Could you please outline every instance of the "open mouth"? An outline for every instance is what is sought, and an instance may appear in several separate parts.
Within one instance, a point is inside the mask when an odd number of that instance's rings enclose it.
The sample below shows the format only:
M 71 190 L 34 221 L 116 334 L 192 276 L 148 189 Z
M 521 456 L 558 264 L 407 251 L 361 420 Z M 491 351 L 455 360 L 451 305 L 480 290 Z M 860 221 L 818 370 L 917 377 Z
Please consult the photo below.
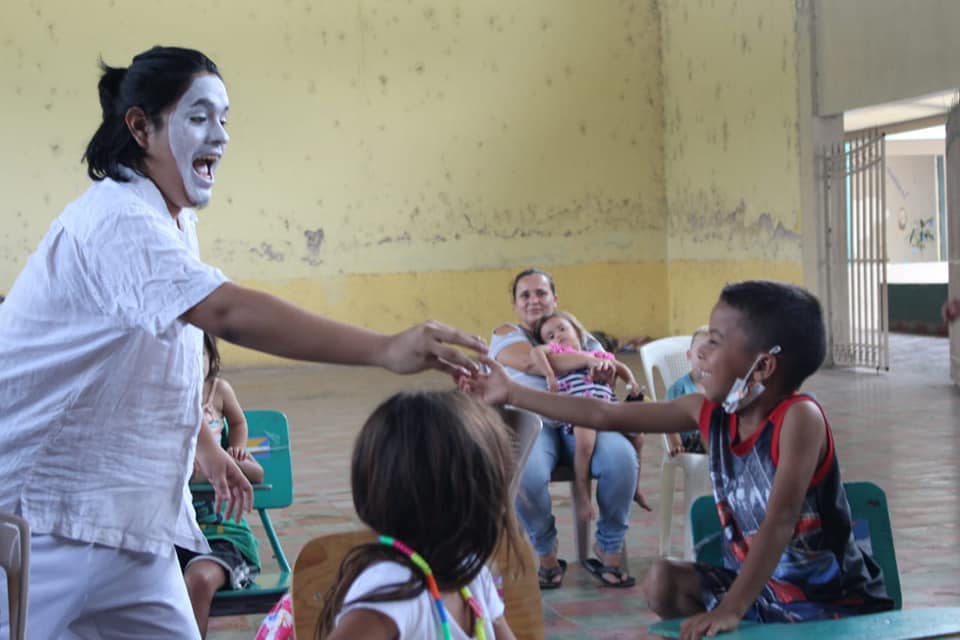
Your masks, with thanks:
M 195 174 L 205 181 L 212 183 L 214 180 L 214 175 L 215 169 L 219 161 L 220 157 L 216 155 L 202 155 L 194 159 L 193 164 L 193 170 Z

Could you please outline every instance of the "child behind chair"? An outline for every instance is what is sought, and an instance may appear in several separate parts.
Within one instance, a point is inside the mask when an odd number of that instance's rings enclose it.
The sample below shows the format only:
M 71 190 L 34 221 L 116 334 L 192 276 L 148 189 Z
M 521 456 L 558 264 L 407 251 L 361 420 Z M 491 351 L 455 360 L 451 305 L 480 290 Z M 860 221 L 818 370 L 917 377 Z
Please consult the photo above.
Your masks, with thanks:
M 686 353 L 686 358 L 691 367 L 691 371 L 674 382 L 667 391 L 666 400 L 670 401 L 690 393 L 704 393 L 702 382 L 704 374 L 702 368 L 705 362 L 705 356 L 702 349 L 707 343 L 709 339 L 709 325 L 703 325 L 692 334 L 690 347 Z M 668 453 L 671 457 L 683 452 L 704 454 L 705 450 L 699 431 L 693 430 L 679 434 L 673 433 L 665 434 L 670 445 Z
M 459 392 L 401 392 L 381 404 L 368 419 L 357 438 L 352 458 L 351 481 L 355 508 L 360 519 L 381 536 L 380 542 L 354 548 L 343 560 L 336 582 L 325 598 L 317 635 L 334 640 L 348 638 L 437 638 L 442 616 L 448 618 L 451 638 L 514 638 L 503 616 L 505 611 L 486 563 L 503 543 L 508 553 L 517 553 L 518 535 L 509 488 L 515 465 L 506 427 L 496 411 Z

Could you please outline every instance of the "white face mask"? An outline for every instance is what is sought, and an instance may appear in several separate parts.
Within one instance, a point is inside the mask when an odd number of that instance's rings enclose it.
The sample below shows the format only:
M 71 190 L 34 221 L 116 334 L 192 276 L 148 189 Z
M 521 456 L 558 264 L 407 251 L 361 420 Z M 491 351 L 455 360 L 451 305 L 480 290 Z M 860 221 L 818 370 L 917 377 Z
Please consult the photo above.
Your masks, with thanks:
M 737 378 L 727 395 L 723 403 L 723 408 L 727 414 L 732 414 L 746 407 L 758 398 L 765 391 L 765 386 L 758 381 L 748 387 L 748 381 L 763 357 L 767 355 L 775 355 L 781 353 L 781 347 L 777 344 L 765 354 L 759 354 L 745 375 L 741 378 Z
M 185 94 L 181 97 L 169 119 L 168 131 L 170 148 L 184 185 L 185 192 L 192 206 L 203 207 L 210 201 L 214 180 L 214 174 L 229 139 L 224 127 L 229 106 L 229 102 L 224 84 L 217 75 L 207 74 L 196 77 Z

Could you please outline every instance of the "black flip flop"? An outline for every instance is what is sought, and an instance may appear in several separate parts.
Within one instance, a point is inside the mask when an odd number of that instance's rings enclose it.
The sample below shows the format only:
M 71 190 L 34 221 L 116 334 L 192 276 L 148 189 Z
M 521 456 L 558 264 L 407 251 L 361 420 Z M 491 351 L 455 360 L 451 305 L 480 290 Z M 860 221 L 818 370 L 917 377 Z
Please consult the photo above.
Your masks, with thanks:
M 566 561 L 562 559 L 558 559 L 559 566 L 547 568 L 541 566 L 538 571 L 539 586 L 541 590 L 547 590 L 559 588 L 562 584 L 562 581 L 568 566 Z M 560 581 L 554 581 L 559 575 Z
M 624 576 L 619 567 L 604 565 L 597 558 L 588 558 L 584 563 L 584 567 L 596 578 L 600 581 L 603 586 L 614 588 L 626 588 L 633 587 L 636 582 L 635 578 L 631 576 Z M 615 577 L 617 581 L 615 582 L 606 578 L 607 574 Z

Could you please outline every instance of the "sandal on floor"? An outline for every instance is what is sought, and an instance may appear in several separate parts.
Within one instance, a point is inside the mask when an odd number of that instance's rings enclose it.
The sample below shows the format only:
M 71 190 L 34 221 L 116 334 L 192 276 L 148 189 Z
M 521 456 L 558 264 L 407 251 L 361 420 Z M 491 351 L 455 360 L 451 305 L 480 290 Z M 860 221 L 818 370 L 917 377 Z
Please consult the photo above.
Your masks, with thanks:
M 547 590 L 559 588 L 562 584 L 562 581 L 568 566 L 566 561 L 562 559 L 558 559 L 559 566 L 555 567 L 539 567 L 538 572 L 539 586 L 541 590 Z M 559 582 L 555 579 L 559 577 Z
M 584 567 L 605 586 L 613 588 L 626 588 L 633 587 L 636 582 L 634 577 L 623 574 L 619 567 L 613 566 L 603 565 L 601 561 L 595 558 L 588 558 L 584 563 Z M 615 580 L 610 580 L 607 576 L 613 576 Z

